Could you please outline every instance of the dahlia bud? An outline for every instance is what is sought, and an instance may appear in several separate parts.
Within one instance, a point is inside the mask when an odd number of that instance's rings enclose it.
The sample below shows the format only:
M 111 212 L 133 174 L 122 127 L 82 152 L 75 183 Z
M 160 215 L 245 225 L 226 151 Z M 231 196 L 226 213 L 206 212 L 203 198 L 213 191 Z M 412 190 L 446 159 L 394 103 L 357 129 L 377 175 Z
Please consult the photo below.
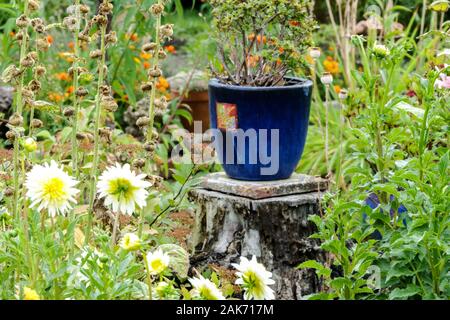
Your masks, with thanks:
M 148 117 L 141 117 L 137 119 L 136 124 L 139 127 L 143 127 L 148 126 L 150 122 L 150 118 Z
M 36 151 L 38 146 L 37 147 L 37 143 L 33 138 L 29 137 L 23 141 L 23 146 L 26 151 L 31 153 L 32 152 Z
M 18 127 L 16 126 L 21 126 L 23 123 L 23 117 L 17 113 L 14 113 L 9 119 L 8 123 L 13 126 Z
M 390 55 L 390 51 L 386 46 L 379 44 L 375 44 L 372 50 L 373 54 L 378 58 L 382 59 L 385 58 Z

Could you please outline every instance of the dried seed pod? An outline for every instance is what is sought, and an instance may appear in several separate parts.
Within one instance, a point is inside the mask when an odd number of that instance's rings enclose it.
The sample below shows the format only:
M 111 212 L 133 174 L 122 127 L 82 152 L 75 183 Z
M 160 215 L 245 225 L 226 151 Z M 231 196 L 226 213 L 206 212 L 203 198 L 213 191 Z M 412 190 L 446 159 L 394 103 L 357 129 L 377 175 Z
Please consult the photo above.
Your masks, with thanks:
M 46 39 L 40 38 L 38 39 L 37 40 L 36 44 L 39 50 L 45 50 L 49 48 L 50 46 L 49 42 Z
M 12 142 L 14 141 L 16 137 L 16 133 L 13 131 L 7 131 L 5 135 L 5 136 L 8 140 Z
M 151 82 L 147 82 L 141 85 L 141 90 L 145 92 L 151 91 L 152 89 L 153 84 Z
M 28 7 L 31 12 L 35 11 L 39 9 L 40 4 L 39 0 L 29 0 L 28 3 Z
M 86 134 L 78 132 L 76 134 L 76 139 L 79 140 L 83 140 L 87 139 L 87 138 Z
M 17 18 L 16 21 L 16 26 L 19 28 L 25 28 L 29 25 L 30 21 L 28 17 L 22 14 L 22 15 Z
M 31 25 L 34 30 L 38 33 L 44 33 L 45 29 L 45 25 L 42 19 L 40 18 L 35 18 L 31 20 Z
M 43 126 L 43 122 L 41 120 L 37 119 L 33 119 L 30 124 L 30 127 L 35 129 L 40 128 Z
M 22 91 L 22 95 L 24 98 L 29 100 L 33 100 L 35 95 L 33 94 L 35 93 L 27 88 L 24 88 Z
M 103 85 L 100 87 L 100 91 L 101 95 L 106 96 L 110 96 L 112 92 L 111 89 L 111 87 L 107 85 Z
M 6 83 L 10 83 L 12 80 L 17 78 L 23 71 L 22 71 L 14 65 L 10 65 L 5 69 L 1 75 L 1 80 Z
M 24 37 L 24 33 L 21 31 L 20 31 L 15 35 L 15 39 L 20 42 L 21 41 L 22 41 Z
M 148 52 L 153 51 L 157 48 L 157 43 L 151 42 L 153 43 L 147 43 L 143 45 L 142 49 L 144 52 Z
M 23 118 L 20 114 L 16 113 L 15 113 L 9 118 L 8 123 L 11 125 L 17 127 L 17 126 L 21 126 L 23 123 Z
M 117 110 L 118 106 L 115 100 L 110 96 L 103 96 L 101 100 L 101 107 L 105 109 L 106 111 L 110 112 L 114 112 Z
M 113 9 L 114 8 L 112 3 L 108 2 L 104 2 L 100 4 L 99 9 L 99 13 L 104 15 L 108 15 L 112 13 Z
M 90 10 L 89 6 L 85 5 L 80 5 L 79 9 L 81 14 L 85 15 L 89 13 L 90 11 Z
M 92 20 L 94 23 L 99 25 L 100 26 L 104 26 L 108 23 L 108 19 L 105 15 L 99 14 L 95 16 L 94 16 Z
M 89 55 L 91 59 L 97 59 L 102 57 L 102 51 L 98 49 L 91 51 Z
M 136 168 L 143 168 L 145 165 L 145 160 L 141 158 L 137 158 L 139 159 L 135 159 L 132 163 L 132 166 Z
M 168 104 L 167 98 L 164 96 L 161 97 L 154 100 L 156 101 L 154 102 L 156 107 L 157 108 L 161 110 L 165 110 L 167 108 Z
M 63 110 L 63 115 L 66 117 L 71 117 L 73 116 L 75 112 L 73 108 L 69 107 L 67 108 L 65 108 L 64 112 Z
M 148 117 L 141 117 L 137 119 L 136 124 L 137 126 L 142 128 L 143 127 L 148 126 L 150 122 L 150 118 Z
M 41 76 L 45 75 L 46 71 L 46 68 L 45 67 L 40 65 L 41 66 L 36 66 L 35 71 L 38 76 Z
M 36 92 L 40 90 L 41 86 L 41 84 L 38 80 L 34 79 L 30 81 L 28 85 L 29 90 L 34 91 L 32 92 Z
M 110 128 L 106 127 L 102 128 L 100 128 L 99 131 L 99 135 L 104 138 L 108 140 L 109 141 L 111 140 L 112 136 L 112 132 Z
M 76 17 L 72 16 L 68 16 L 63 19 L 63 23 L 67 28 L 69 31 L 74 32 L 78 29 L 79 25 L 78 19 Z
M 37 61 L 38 59 L 38 53 L 36 51 L 32 51 L 30 52 L 29 52 L 27 56 L 29 56 L 32 60 Z
M 33 66 L 35 62 L 35 60 L 33 60 L 30 56 L 26 56 L 25 58 L 21 60 L 20 65 L 25 68 L 28 68 Z
M 92 143 L 93 143 L 95 139 L 94 140 L 94 136 L 90 133 L 86 133 L 86 136 L 88 140 Z
M 144 144 L 143 148 L 148 152 L 154 152 L 156 148 L 156 146 L 155 142 L 151 141 L 152 142 L 148 142 Z
M 173 36 L 173 24 L 167 24 L 160 27 L 160 32 L 163 38 L 169 38 Z
M 148 75 L 150 77 L 154 78 L 158 78 L 162 76 L 162 70 L 157 67 L 154 69 L 149 70 Z
M 150 7 L 150 11 L 154 16 L 158 16 L 162 14 L 164 10 L 164 6 L 161 4 L 156 3 L 158 4 L 154 4 Z
M 117 43 L 117 41 L 118 39 L 115 31 L 111 31 L 113 32 L 108 33 L 105 38 L 106 44 L 113 44 Z
M 81 41 L 88 42 L 90 41 L 90 37 L 86 34 L 82 32 L 80 32 L 78 36 L 79 40 Z
M 83 87 L 79 87 L 76 91 L 75 94 L 76 96 L 81 98 L 87 96 L 89 92 L 88 91 L 87 89 Z
M 159 59 L 163 60 L 167 58 L 167 53 L 162 49 L 160 49 L 158 55 Z
M 9 197 L 13 196 L 14 194 L 14 189 L 10 187 L 7 187 L 4 191 L 4 196 Z

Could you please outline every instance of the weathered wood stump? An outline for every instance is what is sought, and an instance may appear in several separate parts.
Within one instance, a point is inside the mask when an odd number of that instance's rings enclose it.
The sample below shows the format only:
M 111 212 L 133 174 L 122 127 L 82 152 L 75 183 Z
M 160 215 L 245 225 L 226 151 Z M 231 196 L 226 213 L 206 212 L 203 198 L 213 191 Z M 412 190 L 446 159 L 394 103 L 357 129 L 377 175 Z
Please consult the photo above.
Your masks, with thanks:
M 307 220 L 309 215 L 319 213 L 322 193 L 328 186 L 327 181 L 320 178 L 296 174 L 287 180 L 268 182 L 252 182 L 229 179 L 222 173 L 207 175 L 201 187 L 190 191 L 190 197 L 197 205 L 194 230 L 189 242 L 194 252 L 194 259 L 197 264 L 217 263 L 228 268 L 231 263 L 238 262 L 240 255 L 250 257 L 254 255 L 271 271 L 275 282 L 276 299 L 299 299 L 306 295 L 317 291 L 319 283 L 313 270 L 297 270 L 296 266 L 305 260 L 314 259 L 323 260 L 323 255 L 317 241 L 308 238 L 315 230 L 315 226 Z

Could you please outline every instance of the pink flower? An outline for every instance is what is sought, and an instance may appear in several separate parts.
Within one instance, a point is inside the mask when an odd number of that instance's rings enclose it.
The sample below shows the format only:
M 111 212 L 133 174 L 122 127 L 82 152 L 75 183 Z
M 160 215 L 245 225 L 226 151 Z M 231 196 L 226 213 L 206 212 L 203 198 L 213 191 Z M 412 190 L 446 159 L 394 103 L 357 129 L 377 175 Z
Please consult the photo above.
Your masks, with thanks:
M 442 89 L 450 89 L 450 76 L 444 75 L 446 74 L 441 74 L 441 79 L 436 80 L 436 82 L 435 84 L 437 88 Z

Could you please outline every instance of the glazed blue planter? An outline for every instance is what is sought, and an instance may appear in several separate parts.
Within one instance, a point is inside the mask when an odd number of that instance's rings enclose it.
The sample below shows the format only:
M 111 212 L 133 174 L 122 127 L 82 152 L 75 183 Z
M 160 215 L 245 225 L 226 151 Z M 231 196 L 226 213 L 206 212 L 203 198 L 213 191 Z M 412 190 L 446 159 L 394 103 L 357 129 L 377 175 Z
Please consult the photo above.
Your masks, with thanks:
M 291 176 L 302 156 L 308 130 L 312 89 L 312 81 L 295 78 L 286 78 L 287 85 L 277 87 L 260 87 L 238 86 L 223 84 L 214 79 L 209 82 L 209 99 L 211 126 L 213 130 L 214 142 L 219 160 L 224 170 L 229 177 L 240 180 L 263 181 L 286 179 Z

